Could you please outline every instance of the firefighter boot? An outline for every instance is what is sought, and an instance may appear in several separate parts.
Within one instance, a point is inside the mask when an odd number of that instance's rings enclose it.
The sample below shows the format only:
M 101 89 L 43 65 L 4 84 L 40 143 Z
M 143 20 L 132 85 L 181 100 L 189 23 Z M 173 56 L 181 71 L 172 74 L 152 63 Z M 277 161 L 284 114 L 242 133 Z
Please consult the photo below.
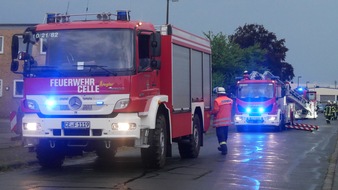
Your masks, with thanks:
M 329 124 L 330 124 L 330 119 L 326 119 L 326 123 Z
M 221 151 L 222 156 L 223 155 L 226 155 L 227 153 L 227 145 L 226 144 L 222 144 L 222 146 L 221 144 L 219 148 L 218 146 L 218 150 Z

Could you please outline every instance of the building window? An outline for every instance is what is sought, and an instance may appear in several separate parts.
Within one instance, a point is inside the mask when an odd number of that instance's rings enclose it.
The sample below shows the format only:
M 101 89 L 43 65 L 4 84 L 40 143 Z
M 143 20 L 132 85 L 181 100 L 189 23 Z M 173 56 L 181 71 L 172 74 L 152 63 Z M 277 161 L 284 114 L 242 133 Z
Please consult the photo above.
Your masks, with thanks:
M 3 54 L 4 52 L 4 36 L 0 36 L 0 54 Z
M 19 98 L 23 97 L 23 80 L 14 80 L 13 89 L 13 97 L 19 97 Z
M 3 95 L 3 81 L 4 80 L 0 79 L 0 97 L 4 96 Z

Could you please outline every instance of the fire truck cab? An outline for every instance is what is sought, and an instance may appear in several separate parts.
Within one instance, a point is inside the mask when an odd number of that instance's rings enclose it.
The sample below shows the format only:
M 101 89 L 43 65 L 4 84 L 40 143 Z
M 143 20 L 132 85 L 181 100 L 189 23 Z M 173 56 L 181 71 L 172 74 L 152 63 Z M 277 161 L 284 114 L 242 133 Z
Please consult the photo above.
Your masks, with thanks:
M 177 142 L 181 158 L 196 158 L 203 143 L 203 133 L 208 130 L 210 122 L 209 112 L 211 107 L 211 54 L 210 41 L 170 25 L 164 25 L 157 27 L 150 23 L 130 20 L 129 11 L 117 11 L 116 14 L 107 13 L 75 15 L 47 14 L 46 22 L 27 29 L 23 35 L 13 35 L 11 72 L 22 74 L 24 81 L 24 96 L 21 102 L 21 110 L 23 111 L 22 130 L 25 146 L 36 152 L 39 163 L 44 167 L 61 167 L 66 156 L 80 155 L 85 151 L 94 151 L 100 159 L 112 159 L 120 146 L 140 147 L 142 160 L 147 167 L 156 168 L 163 167 L 167 156 L 171 156 L 172 143 Z

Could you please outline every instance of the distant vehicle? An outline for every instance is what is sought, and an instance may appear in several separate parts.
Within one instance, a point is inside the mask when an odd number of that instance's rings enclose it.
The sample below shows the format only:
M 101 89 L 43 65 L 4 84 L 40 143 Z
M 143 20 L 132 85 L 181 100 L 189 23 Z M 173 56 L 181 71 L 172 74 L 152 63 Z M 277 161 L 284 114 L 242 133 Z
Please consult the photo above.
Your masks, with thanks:
M 322 113 L 324 112 L 324 107 L 326 107 L 322 104 L 321 103 L 317 104 L 317 112 Z

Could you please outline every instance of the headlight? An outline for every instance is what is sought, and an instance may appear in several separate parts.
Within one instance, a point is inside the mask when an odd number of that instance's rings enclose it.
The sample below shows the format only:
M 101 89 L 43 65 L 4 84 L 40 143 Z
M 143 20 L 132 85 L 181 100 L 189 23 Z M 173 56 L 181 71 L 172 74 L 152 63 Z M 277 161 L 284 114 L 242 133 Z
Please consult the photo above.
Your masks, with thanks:
M 277 117 L 275 116 L 269 116 L 268 119 L 270 121 L 276 121 L 277 119 Z
M 48 110 L 52 110 L 56 105 L 56 100 L 53 98 L 49 99 L 48 98 L 45 102 L 45 104 Z
M 24 130 L 33 131 L 41 130 L 41 125 L 38 123 L 23 123 L 23 126 Z
M 118 101 L 117 102 L 115 105 L 114 109 L 116 110 L 121 109 L 123 109 L 127 107 L 129 103 L 130 99 L 129 98 L 127 99 L 122 99 Z
M 235 119 L 235 121 L 241 121 L 242 119 L 242 117 L 238 116 L 236 116 Z
M 136 128 L 136 124 L 134 123 L 113 123 L 112 125 L 112 129 L 115 130 L 122 131 L 135 130 Z

